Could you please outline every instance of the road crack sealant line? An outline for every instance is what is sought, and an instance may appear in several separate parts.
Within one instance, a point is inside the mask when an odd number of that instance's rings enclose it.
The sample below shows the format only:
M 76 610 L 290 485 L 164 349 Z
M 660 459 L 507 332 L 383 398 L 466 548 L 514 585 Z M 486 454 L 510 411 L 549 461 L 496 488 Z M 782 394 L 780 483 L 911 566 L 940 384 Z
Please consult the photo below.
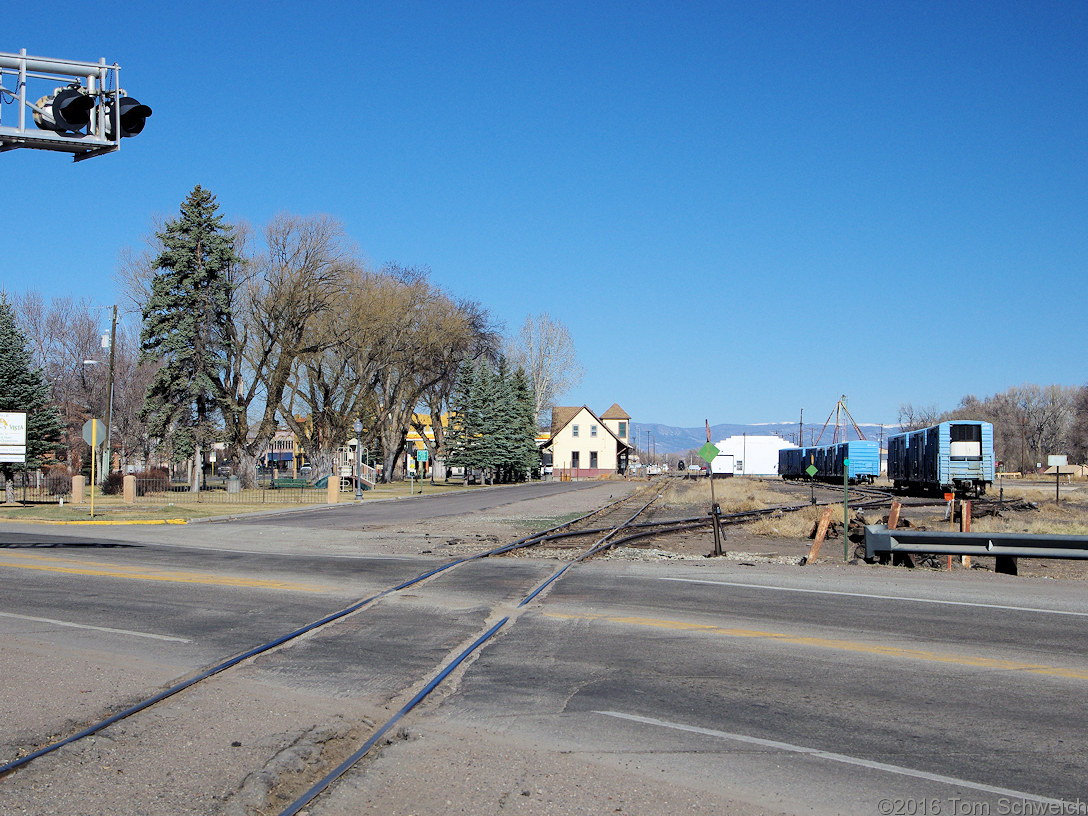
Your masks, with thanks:
M 338 766 L 279 814 L 279 816 L 295 816 L 307 805 L 324 792 L 362 759 L 394 725 L 428 696 L 456 668 L 491 639 L 513 619 L 508 615 L 503 617 L 435 675 L 421 690 L 352 754 Z M 518 612 L 567 571 L 570 567 L 593 554 L 609 547 L 608 539 L 627 526 L 662 496 L 657 494 L 630 517 L 596 542 L 593 547 L 577 559 L 566 565 L 536 588 L 517 605 Z M 525 546 L 524 541 L 498 549 L 507 552 L 515 546 Z M 600 510 L 569 523 L 586 519 Z
M 360 601 L 282 636 L 229 658 L 138 703 L 124 709 L 70 736 L 49 744 L 0 766 L 0 781 L 17 769 L 40 757 L 83 739 L 181 692 L 250 658 L 259 655 L 360 610 L 393 593 L 405 589 L 461 564 L 506 552 L 516 547 L 535 544 L 549 534 L 577 523 L 615 506 L 626 499 L 620 499 L 573 520 L 541 532 L 527 536 L 513 543 L 471 556 L 454 560 Z

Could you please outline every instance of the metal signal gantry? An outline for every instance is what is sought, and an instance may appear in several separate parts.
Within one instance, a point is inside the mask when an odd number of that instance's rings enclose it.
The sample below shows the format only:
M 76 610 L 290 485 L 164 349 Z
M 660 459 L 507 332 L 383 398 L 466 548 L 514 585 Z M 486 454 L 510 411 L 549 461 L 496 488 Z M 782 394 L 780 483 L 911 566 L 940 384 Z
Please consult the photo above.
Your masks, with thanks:
M 119 65 L 107 66 L 103 58 L 96 63 L 29 57 L 23 49 L 19 54 L 0 53 L 0 103 L 18 102 L 15 125 L 7 124 L 2 119 L 4 106 L 0 104 L 0 152 L 21 148 L 40 149 L 72 153 L 75 161 L 120 150 L 120 138 L 133 136 L 142 132 L 146 120 L 152 113 L 151 108 L 126 94 L 119 84 Z M 26 112 L 32 112 L 34 127 L 28 127 Z M 28 92 L 31 83 L 41 89 L 36 95 Z

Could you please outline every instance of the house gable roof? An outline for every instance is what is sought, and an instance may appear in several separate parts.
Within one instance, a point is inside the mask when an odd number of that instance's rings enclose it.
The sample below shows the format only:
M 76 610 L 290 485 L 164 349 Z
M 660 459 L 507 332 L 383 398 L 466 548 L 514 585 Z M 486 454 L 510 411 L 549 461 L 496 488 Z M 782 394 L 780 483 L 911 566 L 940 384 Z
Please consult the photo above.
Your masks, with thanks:
M 599 426 L 621 446 L 625 448 L 630 447 L 622 440 L 586 405 L 575 407 L 553 407 L 552 416 L 551 437 L 542 447 L 550 447 L 555 440 L 556 436 L 580 414 L 584 411 L 599 423 Z
M 629 420 L 630 416 L 616 403 L 612 403 L 614 404 L 605 412 L 601 415 L 601 419 L 618 420 Z
M 551 435 L 553 437 L 574 419 L 584 406 L 572 407 L 561 407 L 555 406 L 552 410 Z

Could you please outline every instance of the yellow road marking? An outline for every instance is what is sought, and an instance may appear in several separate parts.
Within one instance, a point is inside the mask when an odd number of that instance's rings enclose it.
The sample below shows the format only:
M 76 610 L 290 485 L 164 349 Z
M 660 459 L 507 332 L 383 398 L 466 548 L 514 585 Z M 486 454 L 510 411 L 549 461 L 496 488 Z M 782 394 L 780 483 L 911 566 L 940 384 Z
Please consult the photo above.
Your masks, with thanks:
M 316 585 L 236 577 L 228 577 L 205 573 L 182 571 L 150 569 L 138 566 L 118 565 L 110 567 L 89 567 L 81 560 L 57 556 L 11 552 L 0 552 L 0 567 L 7 567 L 52 572 L 64 574 L 104 577 L 114 577 L 140 580 L 238 587 L 276 589 L 307 592 L 321 592 L 326 588 Z
M 728 637 L 767 639 L 790 644 L 855 652 L 897 658 L 922 660 L 981 668 L 1015 671 L 1077 679 L 1088 680 L 1088 671 L 1045 665 L 967 655 L 948 654 L 916 649 L 910 649 L 844 640 L 802 636 L 785 633 L 722 627 L 713 625 L 634 616 L 602 615 L 574 615 L 551 612 L 544 612 L 545 617 L 565 619 L 598 620 L 621 624 L 684 631 L 701 631 Z
M 90 525 L 113 526 L 154 525 L 181 524 L 188 524 L 187 520 L 178 518 L 172 519 L 120 520 L 52 520 L 12 518 L 0 517 L 0 522 L 12 522 L 30 524 L 53 525 Z

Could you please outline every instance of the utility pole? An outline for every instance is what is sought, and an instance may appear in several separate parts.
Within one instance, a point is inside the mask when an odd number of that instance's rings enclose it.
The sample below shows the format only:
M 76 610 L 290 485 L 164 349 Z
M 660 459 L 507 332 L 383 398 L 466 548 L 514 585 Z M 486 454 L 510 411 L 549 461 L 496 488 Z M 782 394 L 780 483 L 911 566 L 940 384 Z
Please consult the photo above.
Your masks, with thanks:
M 106 444 L 106 465 L 105 469 L 107 479 L 112 469 L 112 451 L 111 444 L 112 418 L 114 399 L 116 329 L 117 321 L 117 305 L 114 304 L 112 310 L 111 333 L 109 363 L 109 391 L 108 412 L 106 429 L 107 433 Z

